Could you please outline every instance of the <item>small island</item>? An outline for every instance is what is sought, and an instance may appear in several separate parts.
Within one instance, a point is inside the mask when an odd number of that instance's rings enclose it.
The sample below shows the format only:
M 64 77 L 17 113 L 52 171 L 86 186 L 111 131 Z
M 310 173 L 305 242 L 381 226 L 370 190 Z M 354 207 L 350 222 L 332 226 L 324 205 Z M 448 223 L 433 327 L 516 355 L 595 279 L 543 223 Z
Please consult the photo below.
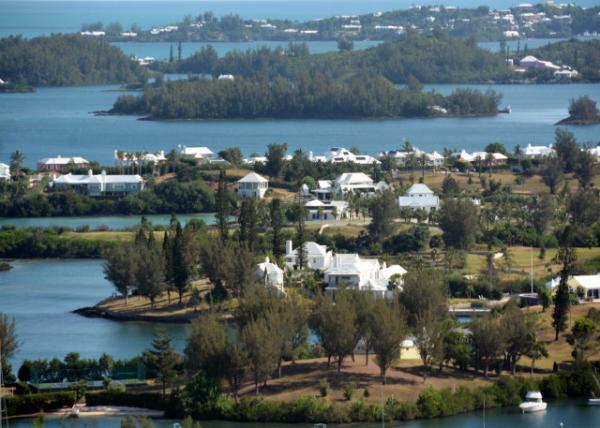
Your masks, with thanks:
M 571 99 L 569 107 L 569 117 L 557 122 L 557 125 L 591 125 L 600 123 L 600 113 L 595 102 L 587 96 L 583 96 L 575 100 L 576 99 Z

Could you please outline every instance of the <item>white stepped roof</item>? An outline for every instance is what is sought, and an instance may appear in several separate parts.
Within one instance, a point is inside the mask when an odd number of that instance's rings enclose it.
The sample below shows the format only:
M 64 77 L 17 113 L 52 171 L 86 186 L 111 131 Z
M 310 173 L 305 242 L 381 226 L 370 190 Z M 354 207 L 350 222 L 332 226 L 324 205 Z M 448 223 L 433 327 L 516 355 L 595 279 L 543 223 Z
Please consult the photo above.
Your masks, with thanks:
M 339 185 L 347 185 L 368 184 L 373 184 L 373 180 L 368 176 L 365 173 L 359 172 L 355 173 L 344 173 L 337 178 L 336 183 Z
M 39 164 L 50 165 L 67 165 L 70 163 L 81 164 L 85 164 L 90 163 L 86 159 L 77 156 L 73 157 L 64 157 L 60 156 L 49 158 L 43 158 L 38 161 Z
M 268 180 L 260 175 L 254 172 L 250 172 L 245 176 L 242 179 L 238 180 L 238 183 L 263 183 L 268 182 Z
M 419 194 L 423 194 L 434 195 L 434 192 L 426 185 L 422 183 L 415 183 L 407 190 L 406 194 L 408 195 Z

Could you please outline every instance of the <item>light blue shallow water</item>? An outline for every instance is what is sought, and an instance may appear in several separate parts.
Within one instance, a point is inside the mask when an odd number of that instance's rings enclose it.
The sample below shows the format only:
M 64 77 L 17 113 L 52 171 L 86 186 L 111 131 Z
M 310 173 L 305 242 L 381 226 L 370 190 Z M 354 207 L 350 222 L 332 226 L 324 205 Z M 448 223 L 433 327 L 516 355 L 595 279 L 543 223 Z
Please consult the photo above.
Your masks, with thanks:
M 239 0 L 175 1 L 157 0 L 153 1 L 143 0 L 132 1 L 98 0 L 0 0 L 0 36 L 15 34 L 22 34 L 28 37 L 44 34 L 80 31 L 82 23 L 104 22 L 102 23 L 120 22 L 126 28 L 135 23 L 144 28 L 162 24 L 178 22 L 186 15 L 196 16 L 205 11 L 212 11 L 218 16 L 237 14 L 248 19 L 262 19 L 269 18 L 292 19 L 301 21 L 329 17 L 337 15 L 364 14 L 372 12 L 407 8 L 415 3 L 407 0 Z M 462 7 L 477 7 L 483 4 L 500 9 L 518 5 L 520 1 L 512 0 L 434 0 L 422 4 L 441 4 Z M 597 4 L 597 0 L 578 0 L 577 5 L 590 6 Z
M 441 150 L 445 147 L 478 151 L 491 141 L 500 142 L 511 148 L 517 145 L 552 143 L 555 129 L 554 123 L 568 115 L 567 111 L 569 100 L 585 94 L 600 102 L 600 84 L 572 84 L 565 85 L 464 85 L 460 87 L 496 90 L 504 95 L 502 105 L 512 105 L 513 114 L 490 117 L 384 120 L 235 120 L 158 122 L 154 121 L 140 121 L 130 116 L 95 116 L 89 112 L 109 109 L 121 92 L 114 92 L 115 86 L 98 86 L 55 88 L 40 88 L 36 93 L 0 95 L 0 162 L 7 162 L 11 152 L 18 149 L 24 152 L 27 166 L 34 166 L 37 160 L 46 156 L 68 156 L 77 155 L 106 164 L 113 164 L 113 150 L 169 150 L 179 144 L 191 146 L 207 146 L 216 152 L 226 147 L 239 146 L 245 155 L 264 153 L 268 144 L 286 142 L 292 151 L 299 148 L 319 154 L 334 146 L 357 147 L 366 152 L 376 154 L 381 151 L 397 148 L 405 137 L 423 150 Z M 600 125 L 570 128 L 581 142 L 597 142 L 600 138 Z M 428 85 L 425 89 L 434 89 L 443 93 L 451 93 L 458 85 Z
M 118 322 L 97 318 L 87 318 L 71 313 L 75 309 L 92 305 L 114 293 L 112 285 L 103 278 L 101 260 L 47 260 L 45 261 L 15 261 L 10 263 L 15 267 L 7 272 L 0 272 L 0 311 L 16 319 L 20 347 L 13 360 L 15 372 L 23 359 L 51 358 L 55 356 L 61 359 L 70 351 L 79 352 L 83 358 L 95 358 L 106 352 L 117 358 L 131 358 L 150 346 L 154 333 L 162 327 L 174 338 L 174 344 L 179 351 L 183 349 L 185 325 L 161 325 L 137 322 Z
M 128 229 L 140 224 L 142 216 L 91 216 L 87 217 L 44 217 L 22 218 L 0 218 L 0 227 L 4 225 L 11 225 L 18 228 L 63 226 L 68 227 L 75 228 L 86 225 L 92 230 L 105 226 L 112 230 Z M 183 215 L 177 215 L 177 219 L 183 224 L 187 224 L 190 219 L 198 219 L 209 225 L 215 223 L 214 214 L 187 214 Z M 169 224 L 171 217 L 170 215 L 146 215 L 146 219 L 154 225 L 165 225 Z

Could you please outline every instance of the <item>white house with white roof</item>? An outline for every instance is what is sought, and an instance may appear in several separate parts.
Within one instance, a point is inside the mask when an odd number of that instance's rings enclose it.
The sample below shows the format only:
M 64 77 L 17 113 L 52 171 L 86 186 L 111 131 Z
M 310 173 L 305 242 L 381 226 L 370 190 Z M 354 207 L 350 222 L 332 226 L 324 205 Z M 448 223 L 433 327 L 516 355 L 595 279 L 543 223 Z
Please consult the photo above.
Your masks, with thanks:
M 330 264 L 324 272 L 324 280 L 327 285 L 326 292 L 333 293 L 341 288 L 357 289 L 364 291 L 369 291 L 378 297 L 392 298 L 394 294 L 391 284 L 392 277 L 398 275 L 400 283 L 397 286 L 402 287 L 402 276 L 406 274 L 406 270 L 398 265 L 392 265 L 388 267 L 386 263 L 380 264 L 377 259 L 363 259 L 357 254 L 336 254 L 332 259 Z
M 241 197 L 245 197 L 261 199 L 264 197 L 266 192 L 268 188 L 268 180 L 260 175 L 254 172 L 250 172 L 245 176 L 242 179 L 238 180 L 238 193 Z
M 316 188 L 310 191 L 315 195 L 318 200 L 327 201 L 332 199 L 334 191 L 333 185 L 331 180 L 318 180 Z
M 284 287 L 284 271 L 276 264 L 270 261 L 269 257 L 266 257 L 264 262 L 257 264 L 256 275 L 259 280 L 263 281 L 265 286 L 270 287 L 274 287 L 282 293 L 285 294 Z
M 304 250 L 306 267 L 316 270 L 324 270 L 329 267 L 333 258 L 333 253 L 325 245 L 321 245 L 313 241 L 304 242 Z M 286 247 L 285 262 L 287 267 L 291 269 L 295 268 L 298 264 L 298 248 L 294 249 L 292 240 L 286 240 Z
M 348 203 L 342 200 L 324 201 L 317 199 L 313 199 L 305 204 L 307 215 L 307 220 L 311 221 L 326 220 L 333 220 L 343 218 L 346 216 L 348 208 Z
M 470 162 L 479 162 L 477 161 L 487 162 L 489 159 L 493 165 L 500 165 L 506 163 L 508 159 L 508 157 L 502 153 L 496 152 L 491 153 L 487 152 L 473 152 L 472 154 L 473 160 Z
M 360 172 L 355 173 L 344 173 L 337 178 L 335 184 L 335 194 L 341 197 L 350 192 L 351 193 L 357 191 L 364 194 L 370 194 L 375 192 L 375 186 L 373 181 L 367 174 Z
M 85 159 L 81 157 L 63 157 L 59 154 L 57 157 L 47 158 L 40 159 L 37 163 L 37 169 L 40 171 L 60 171 L 68 167 L 72 166 L 76 168 L 84 168 L 89 166 L 89 162 Z
M 519 60 L 519 65 L 524 68 L 543 69 L 547 69 L 555 71 L 560 69 L 561 67 L 552 63 L 553 62 L 540 60 L 534 56 L 529 55 Z
M 567 282 L 570 290 L 576 293 L 578 289 L 582 289 L 584 294 L 583 300 L 592 301 L 596 302 L 600 300 L 600 273 L 593 275 L 577 275 L 571 276 Z M 560 283 L 560 277 L 552 279 L 546 283 L 546 288 L 551 291 L 555 289 Z
M 380 161 L 373 157 L 369 155 L 361 154 L 355 154 L 349 150 L 342 147 L 334 147 L 330 149 L 328 158 L 331 162 L 335 163 L 350 162 L 369 165 L 374 164 L 374 163 L 379 165 Z
M 0 163 L 0 181 L 9 181 L 11 178 L 10 170 L 10 166 L 6 164 L 2 163 Z
M 201 163 L 207 161 L 215 155 L 208 147 L 201 146 L 203 147 L 189 147 L 185 146 L 180 146 L 180 154 L 185 157 L 192 158 Z
M 94 174 L 90 169 L 86 175 L 76 175 L 69 173 L 58 177 L 53 180 L 52 185 L 54 189 L 59 191 L 66 190 L 71 190 L 91 196 L 98 196 L 121 195 L 141 192 L 144 188 L 144 182 L 141 176 L 137 175 L 108 175 L 103 171 L 99 174 Z
M 522 150 L 524 158 L 534 159 L 538 159 L 556 155 L 552 145 L 546 146 L 533 146 L 529 144 Z
M 162 150 L 155 153 L 143 153 L 127 152 L 119 150 L 114 150 L 114 157 L 116 165 L 121 166 L 126 166 L 142 164 L 157 164 L 166 161 L 165 152 Z
M 432 209 L 436 210 L 439 209 L 440 204 L 439 197 L 426 185 L 422 183 L 414 183 L 407 191 L 404 196 L 400 196 L 398 199 L 398 205 L 400 209 L 407 208 L 414 210 L 423 209 L 429 213 Z

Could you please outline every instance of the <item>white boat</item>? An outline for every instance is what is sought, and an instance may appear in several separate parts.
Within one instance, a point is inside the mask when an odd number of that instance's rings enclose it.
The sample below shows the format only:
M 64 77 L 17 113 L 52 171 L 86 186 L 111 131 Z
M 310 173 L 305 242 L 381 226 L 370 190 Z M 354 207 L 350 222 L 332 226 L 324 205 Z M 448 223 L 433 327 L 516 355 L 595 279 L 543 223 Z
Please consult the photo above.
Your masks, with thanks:
M 537 391 L 529 391 L 526 395 L 525 400 L 519 406 L 523 413 L 528 413 L 542 411 L 546 410 L 547 406 L 547 403 L 543 402 L 541 392 Z
M 600 406 L 600 398 L 589 398 L 587 403 L 591 406 Z

